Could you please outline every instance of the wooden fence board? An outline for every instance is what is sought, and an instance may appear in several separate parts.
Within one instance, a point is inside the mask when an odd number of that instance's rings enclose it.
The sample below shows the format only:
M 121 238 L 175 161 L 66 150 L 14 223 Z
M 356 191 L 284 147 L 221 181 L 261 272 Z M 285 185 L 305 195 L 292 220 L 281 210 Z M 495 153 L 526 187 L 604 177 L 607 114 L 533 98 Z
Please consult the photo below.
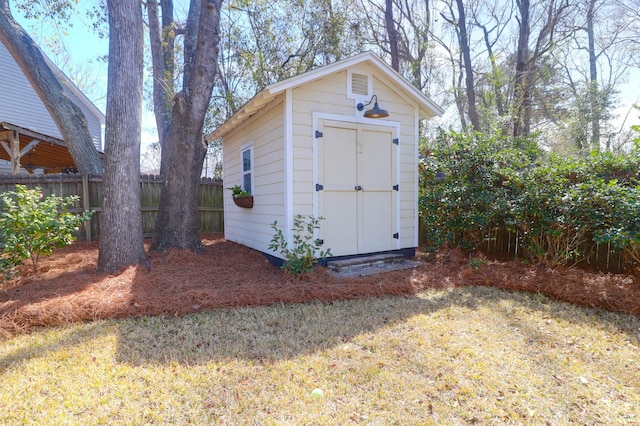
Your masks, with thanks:
M 100 232 L 100 216 L 102 212 L 103 194 L 103 182 L 101 176 L 89 176 L 83 179 L 81 175 L 58 174 L 54 175 L 0 175 L 0 192 L 14 191 L 16 185 L 24 185 L 29 188 L 40 188 L 45 197 L 53 194 L 64 197 L 72 195 L 77 195 L 79 199 L 72 211 L 82 211 L 87 207 L 94 212 L 91 222 L 86 229 L 82 229 L 77 232 L 76 237 L 81 240 L 99 238 Z M 201 226 L 200 232 L 223 232 L 224 227 L 223 216 L 223 186 L 221 181 L 216 181 L 209 178 L 203 178 L 199 188 L 199 207 Z M 140 177 L 141 187 L 141 208 L 143 232 L 146 237 L 153 236 L 155 219 L 157 214 L 162 186 L 164 182 L 159 176 L 143 175 Z
M 608 244 L 597 244 L 587 240 L 580 245 L 579 251 L 585 258 L 581 260 L 578 264 L 588 264 L 600 269 L 615 272 L 620 272 L 624 270 L 624 265 L 622 253 Z M 479 248 L 483 251 L 490 253 L 510 254 L 515 258 L 522 258 L 524 250 L 518 234 L 504 229 L 498 229 L 493 231 L 485 243 Z

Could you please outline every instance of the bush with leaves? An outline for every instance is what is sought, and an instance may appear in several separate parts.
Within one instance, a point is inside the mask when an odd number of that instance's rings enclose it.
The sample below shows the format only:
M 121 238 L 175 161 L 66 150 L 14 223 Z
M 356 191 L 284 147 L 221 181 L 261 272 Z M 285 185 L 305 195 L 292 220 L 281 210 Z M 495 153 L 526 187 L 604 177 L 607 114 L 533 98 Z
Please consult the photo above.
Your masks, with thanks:
M 421 166 L 420 212 L 425 222 L 427 248 L 432 250 L 444 245 L 476 248 L 484 242 L 491 230 L 502 228 L 515 232 L 525 255 L 535 264 L 554 265 L 572 265 L 589 257 L 595 243 L 606 244 L 625 253 L 632 262 L 640 264 L 640 154 L 638 150 L 628 154 L 594 153 L 587 157 L 564 158 L 554 155 L 544 155 L 533 141 L 476 134 L 465 135 L 449 132 L 438 135 L 435 150 Z
M 572 185 L 568 178 L 566 168 L 571 166 L 559 158 L 553 156 L 543 164 L 537 164 L 533 167 L 520 170 L 513 174 L 508 184 L 509 209 L 506 213 L 505 227 L 517 234 L 526 256 L 535 264 L 555 265 L 581 260 L 580 246 L 589 238 L 588 229 L 581 221 L 581 217 L 575 214 L 574 205 L 566 196 Z M 573 201 L 579 200 L 578 196 Z
M 444 245 L 474 249 L 481 245 L 493 229 L 503 224 L 508 207 L 508 201 L 505 184 L 514 172 L 530 165 L 543 154 L 533 139 L 511 138 L 498 135 L 488 135 L 480 133 L 465 134 L 441 131 L 436 139 L 434 150 L 421 163 L 421 186 L 419 200 L 420 212 L 425 224 L 426 249 L 432 251 Z
M 624 250 L 628 247 L 638 216 L 636 200 L 639 194 L 637 189 L 639 160 L 636 154 L 617 156 L 610 153 L 594 153 L 588 157 L 563 159 L 553 155 L 543 164 L 529 170 L 523 170 L 517 183 L 519 187 L 513 191 L 510 227 L 518 232 L 531 260 L 541 264 L 554 265 L 572 265 L 588 257 L 595 243 L 611 243 L 613 247 Z
M 53 195 L 44 198 L 40 188 L 28 189 L 22 185 L 16 185 L 16 190 L 1 194 L 2 208 L 0 215 L 0 239 L 3 243 L 2 256 L 3 261 L 9 267 L 13 267 L 22 263 L 23 259 L 30 259 L 33 270 L 37 272 L 38 262 L 41 256 L 50 255 L 56 247 L 61 247 L 72 243 L 75 239 L 73 234 L 84 221 L 90 220 L 93 212 L 85 212 L 81 214 L 74 214 L 66 210 L 75 205 L 78 199 L 77 195 L 63 198 Z
M 319 229 L 319 223 L 322 217 L 318 219 L 312 216 L 295 215 L 294 219 L 293 228 L 293 241 L 290 248 L 285 238 L 282 229 L 278 228 L 276 220 L 271 226 L 276 232 L 269 245 L 269 249 L 278 252 L 284 256 L 284 261 L 282 268 L 288 273 L 297 278 L 313 270 L 313 265 L 320 259 L 324 259 L 331 256 L 331 249 L 323 250 L 320 249 L 321 242 L 314 238 L 314 230 Z

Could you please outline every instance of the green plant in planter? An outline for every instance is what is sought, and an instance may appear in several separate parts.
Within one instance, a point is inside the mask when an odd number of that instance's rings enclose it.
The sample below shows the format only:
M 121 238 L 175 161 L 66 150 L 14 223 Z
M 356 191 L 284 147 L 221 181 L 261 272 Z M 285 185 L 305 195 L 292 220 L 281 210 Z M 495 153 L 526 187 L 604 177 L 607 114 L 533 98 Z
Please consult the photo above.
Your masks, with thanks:
M 251 193 L 245 190 L 239 185 L 234 186 L 230 188 L 226 188 L 232 191 L 232 197 L 234 198 L 238 198 L 250 196 L 252 195 Z
M 319 229 L 319 221 L 323 219 L 322 217 L 318 219 L 312 216 L 295 215 L 292 231 L 294 232 L 292 247 L 290 249 L 281 229 L 277 228 L 277 220 L 271 226 L 276 232 L 269 245 L 269 249 L 279 252 L 284 256 L 285 261 L 282 267 L 286 272 L 297 278 L 313 270 L 313 265 L 320 259 L 332 256 L 330 249 L 324 250 L 320 250 L 321 241 L 313 238 L 314 229 Z

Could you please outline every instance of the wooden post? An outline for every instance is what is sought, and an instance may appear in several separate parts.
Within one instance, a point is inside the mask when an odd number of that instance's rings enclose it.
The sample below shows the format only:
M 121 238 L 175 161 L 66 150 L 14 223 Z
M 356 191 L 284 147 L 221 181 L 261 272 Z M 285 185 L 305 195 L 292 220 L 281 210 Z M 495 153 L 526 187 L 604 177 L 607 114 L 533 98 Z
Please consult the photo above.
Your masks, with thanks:
M 90 211 L 89 188 L 89 180 L 87 174 L 82 174 L 82 202 L 84 211 Z M 88 243 L 92 240 L 91 229 L 91 221 L 84 221 L 85 234 L 85 238 Z
M 19 135 L 17 131 L 13 131 L 13 135 L 12 135 L 10 143 L 11 151 L 10 158 L 11 156 L 12 174 L 17 176 L 20 172 L 20 154 L 19 139 Z

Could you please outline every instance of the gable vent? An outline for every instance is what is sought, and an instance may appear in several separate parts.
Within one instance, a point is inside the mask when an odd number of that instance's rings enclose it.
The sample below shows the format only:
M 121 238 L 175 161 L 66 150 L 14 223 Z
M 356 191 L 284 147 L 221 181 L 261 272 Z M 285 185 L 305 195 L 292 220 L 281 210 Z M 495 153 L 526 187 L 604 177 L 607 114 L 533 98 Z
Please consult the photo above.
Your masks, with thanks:
M 352 93 L 355 94 L 367 96 L 369 95 L 368 90 L 368 76 L 360 74 L 352 73 Z

